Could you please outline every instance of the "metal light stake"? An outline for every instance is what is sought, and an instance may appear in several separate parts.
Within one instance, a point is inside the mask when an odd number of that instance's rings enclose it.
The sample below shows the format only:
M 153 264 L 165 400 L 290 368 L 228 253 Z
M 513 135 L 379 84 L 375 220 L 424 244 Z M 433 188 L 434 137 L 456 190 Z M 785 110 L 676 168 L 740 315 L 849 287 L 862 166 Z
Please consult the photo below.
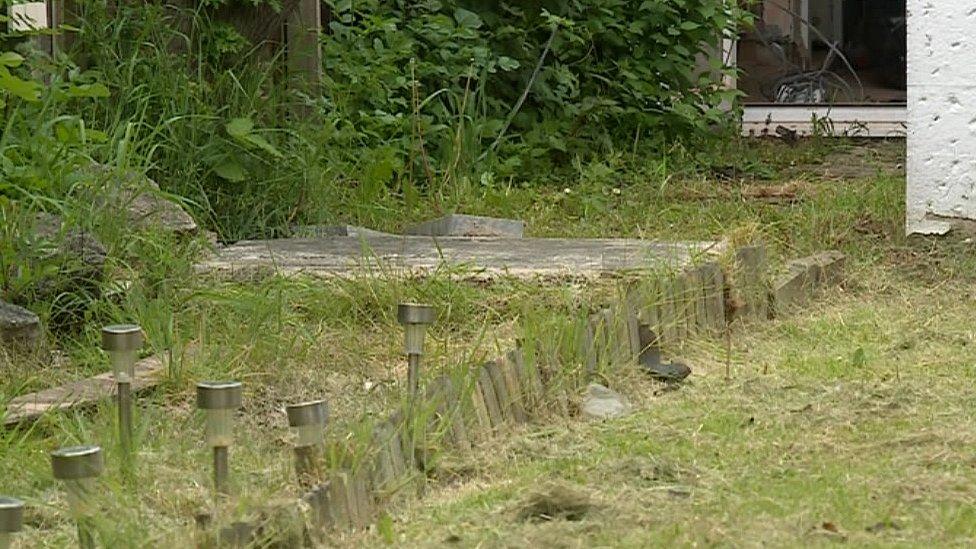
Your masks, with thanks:
M 228 460 L 229 448 L 233 441 L 233 435 L 234 413 L 242 406 L 242 383 L 233 381 L 205 381 L 197 384 L 197 407 L 205 411 L 206 417 L 205 435 L 207 444 L 213 449 L 213 466 L 214 486 L 217 494 L 224 495 L 228 494 L 229 461 Z
M 135 374 L 134 369 L 138 351 L 143 345 L 142 332 L 140 326 L 129 324 L 105 326 L 102 330 L 102 348 L 108 353 L 117 385 L 117 398 L 120 442 L 123 453 L 127 458 L 131 455 L 133 433 L 132 420 L 133 410 L 131 385 Z
M 324 431 L 328 418 L 328 412 L 325 400 L 316 400 L 287 406 L 286 411 L 290 428 L 294 430 L 296 437 L 295 445 L 296 469 L 299 485 L 306 489 L 311 488 L 320 478 L 320 462 L 324 441 Z
M 427 328 L 436 318 L 436 310 L 431 305 L 406 303 L 398 305 L 397 317 L 400 324 L 404 326 L 405 334 L 405 349 L 408 359 L 408 383 L 411 398 L 416 397 L 419 389 L 419 382 L 421 358 L 424 351 L 424 341 Z
M 59 449 L 51 453 L 52 472 L 55 478 L 64 482 L 70 510 L 77 523 L 79 547 L 86 549 L 95 547 L 93 534 L 89 522 L 96 512 L 94 497 L 96 493 L 96 480 L 101 474 L 104 468 L 104 462 L 101 448 L 97 446 L 74 446 Z
M 24 503 L 20 500 L 8 497 L 0 497 L 0 549 L 7 549 L 11 546 L 13 536 L 22 529 L 23 519 Z

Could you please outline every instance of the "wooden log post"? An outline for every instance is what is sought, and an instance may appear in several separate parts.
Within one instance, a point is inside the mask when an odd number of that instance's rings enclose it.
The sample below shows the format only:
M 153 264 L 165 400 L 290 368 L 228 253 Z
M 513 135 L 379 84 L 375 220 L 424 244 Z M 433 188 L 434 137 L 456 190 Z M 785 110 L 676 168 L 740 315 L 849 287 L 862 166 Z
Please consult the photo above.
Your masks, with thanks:
M 321 30 L 321 0 L 298 0 L 294 9 L 287 20 L 286 50 L 289 73 L 311 89 L 316 89 L 320 83 L 322 75 L 322 56 L 320 40 Z

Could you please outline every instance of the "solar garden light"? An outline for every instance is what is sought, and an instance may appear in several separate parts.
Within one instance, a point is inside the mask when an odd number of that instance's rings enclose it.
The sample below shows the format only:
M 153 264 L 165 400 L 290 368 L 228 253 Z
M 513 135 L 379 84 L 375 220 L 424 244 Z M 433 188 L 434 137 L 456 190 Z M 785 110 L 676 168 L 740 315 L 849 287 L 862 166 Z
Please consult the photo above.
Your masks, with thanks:
M 79 545 L 86 549 L 95 547 L 93 535 L 90 528 L 89 521 L 96 511 L 94 498 L 97 490 L 96 481 L 104 469 L 102 450 L 99 446 L 73 446 L 58 449 L 51 453 L 53 476 L 64 483 L 70 510 L 77 523 Z
M 105 326 L 102 330 L 102 347 L 109 355 L 114 375 L 117 385 L 117 397 L 119 424 L 119 435 L 123 452 L 127 457 L 130 453 L 132 446 L 132 401 L 131 386 L 134 375 L 134 369 L 138 351 L 143 345 L 142 332 L 140 326 L 129 324 Z
M 206 417 L 205 436 L 206 442 L 213 450 L 213 465 L 214 485 L 217 493 L 225 495 L 229 493 L 227 483 L 229 474 L 228 451 L 229 447 L 233 441 L 233 428 L 235 411 L 242 406 L 242 383 L 233 381 L 206 381 L 197 384 L 197 407 L 205 411 Z
M 13 535 L 21 530 L 23 522 L 24 503 L 20 500 L 8 497 L 0 497 L 0 549 L 8 549 L 11 545 Z
M 287 406 L 286 411 L 289 425 L 296 436 L 295 443 L 296 471 L 299 483 L 304 488 L 310 488 L 319 478 L 319 459 L 321 455 L 324 442 L 324 431 L 328 418 L 328 410 L 325 400 L 316 400 Z
M 406 303 L 398 305 L 397 317 L 400 324 L 404 326 L 405 334 L 405 351 L 408 357 L 408 381 L 411 397 L 416 396 L 419 388 L 420 362 L 423 353 L 426 328 L 436 320 L 436 312 L 433 306 L 421 304 Z

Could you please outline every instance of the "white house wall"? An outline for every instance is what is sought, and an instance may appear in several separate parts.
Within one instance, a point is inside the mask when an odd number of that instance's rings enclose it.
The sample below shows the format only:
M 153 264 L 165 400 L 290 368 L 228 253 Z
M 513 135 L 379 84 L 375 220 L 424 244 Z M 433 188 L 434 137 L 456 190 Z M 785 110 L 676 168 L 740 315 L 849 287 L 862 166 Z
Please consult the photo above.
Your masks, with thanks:
M 976 51 L 976 3 L 972 0 L 908 0 L 908 88 L 907 229 L 909 233 L 941 234 L 958 225 L 974 226 L 976 219 L 976 63 L 973 56 Z

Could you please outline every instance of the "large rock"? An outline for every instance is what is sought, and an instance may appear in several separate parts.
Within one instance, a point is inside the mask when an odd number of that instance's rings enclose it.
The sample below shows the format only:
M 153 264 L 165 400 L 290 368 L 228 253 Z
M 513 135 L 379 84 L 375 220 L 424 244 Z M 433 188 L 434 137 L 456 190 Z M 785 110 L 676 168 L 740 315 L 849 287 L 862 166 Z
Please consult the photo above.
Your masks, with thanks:
M 520 220 L 507 219 L 458 214 L 452 214 L 447 216 L 418 224 L 406 229 L 404 234 L 422 236 L 477 237 L 491 237 L 522 238 L 524 231 L 524 222 Z
M 42 212 L 36 215 L 32 240 L 39 250 L 38 259 L 47 262 L 54 261 L 59 264 L 60 276 L 68 274 L 90 280 L 100 281 L 107 254 L 107 250 L 94 234 L 87 230 L 65 226 L 60 216 Z
M 609 419 L 625 415 L 630 412 L 631 406 L 625 397 L 602 385 L 594 383 L 588 385 L 581 409 L 582 413 L 585 417 L 596 419 Z
M 196 234 L 199 228 L 194 219 L 178 204 L 166 196 L 155 182 L 141 174 L 133 171 L 119 171 L 106 166 L 96 165 L 91 169 L 99 184 L 95 198 L 96 202 L 112 208 L 120 209 L 126 212 L 127 221 L 139 229 L 155 228 L 178 234 Z
M 19 306 L 0 301 L 0 342 L 5 346 L 17 345 L 31 347 L 39 341 L 41 333 L 40 318 L 32 312 Z
M 33 254 L 26 259 L 26 265 L 32 270 L 31 290 L 17 300 L 48 300 L 55 303 L 49 325 L 52 330 L 74 326 L 83 321 L 88 305 L 101 294 L 107 251 L 105 247 L 90 231 L 66 226 L 59 216 L 42 212 L 36 216 L 29 242 Z

